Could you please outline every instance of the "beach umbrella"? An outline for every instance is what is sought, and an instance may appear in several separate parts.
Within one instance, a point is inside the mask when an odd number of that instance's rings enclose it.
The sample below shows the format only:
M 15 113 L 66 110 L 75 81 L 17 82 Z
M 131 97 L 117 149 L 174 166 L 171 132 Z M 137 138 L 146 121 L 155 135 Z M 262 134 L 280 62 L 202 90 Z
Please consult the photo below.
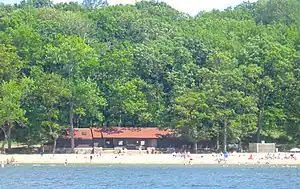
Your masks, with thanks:
M 294 148 L 290 149 L 290 152 L 300 152 L 300 149 L 298 148 Z

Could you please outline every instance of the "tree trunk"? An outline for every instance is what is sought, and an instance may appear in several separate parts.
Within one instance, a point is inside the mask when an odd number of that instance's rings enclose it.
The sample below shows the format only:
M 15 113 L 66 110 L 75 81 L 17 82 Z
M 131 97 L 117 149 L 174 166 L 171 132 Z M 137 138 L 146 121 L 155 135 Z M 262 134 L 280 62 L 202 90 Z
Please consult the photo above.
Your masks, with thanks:
M 193 148 L 195 149 L 193 149 L 194 153 L 198 154 L 197 153 L 198 147 L 197 145 L 197 142 L 194 142 Z
M 242 152 L 243 152 L 242 141 L 243 140 L 239 140 L 239 151 Z
M 4 154 L 5 154 L 5 145 L 7 142 L 7 133 L 4 125 L 4 128 L 1 128 L 2 132 L 3 130 L 4 135 L 4 139 L 2 143 L 1 149 L 1 153 Z
M 257 134 L 256 132 L 257 136 L 257 143 L 260 143 L 261 127 L 263 126 L 261 126 L 262 112 L 262 108 L 259 108 L 258 116 L 257 123 Z
M 7 124 L 8 130 L 7 138 L 8 146 L 8 151 L 11 151 L 12 147 L 11 134 L 11 127 L 9 123 Z
M 57 138 L 53 138 L 54 142 L 53 140 L 53 146 L 52 153 L 55 154 L 56 150 Z
M 41 148 L 41 152 L 44 153 L 45 151 L 44 144 L 42 144 Z
M 224 128 L 224 152 L 227 152 L 227 125 L 226 121 L 223 122 L 224 126 L 223 124 Z
M 1 153 L 4 154 L 5 154 L 5 150 L 6 138 L 2 143 L 1 149 Z
M 73 102 L 70 102 L 69 118 L 70 128 L 71 144 L 71 153 L 74 153 L 75 152 L 74 148 L 75 150 L 74 134 L 74 125 L 73 121 L 74 117 L 73 108 L 74 104 L 73 106 Z
M 217 137 L 216 146 L 216 150 L 219 151 L 220 149 L 220 128 L 218 125 L 217 129 L 218 127 L 217 132 Z
M 80 120 L 81 116 L 80 115 L 76 117 L 76 122 L 77 128 L 80 128 Z
M 118 127 L 120 127 L 122 123 L 122 116 L 120 111 L 119 114 L 119 120 Z

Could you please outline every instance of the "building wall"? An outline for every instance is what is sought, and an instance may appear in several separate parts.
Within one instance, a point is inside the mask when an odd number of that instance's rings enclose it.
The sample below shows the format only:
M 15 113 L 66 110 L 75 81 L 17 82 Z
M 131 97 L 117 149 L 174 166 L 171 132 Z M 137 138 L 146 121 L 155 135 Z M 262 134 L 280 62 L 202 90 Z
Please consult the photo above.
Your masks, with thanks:
M 103 139 L 94 139 L 93 143 L 94 141 L 94 147 L 104 147 L 105 144 Z
M 93 147 L 93 140 L 87 139 L 81 140 L 83 139 L 74 139 L 75 147 L 76 148 L 84 148 Z M 71 140 L 69 139 L 58 139 L 57 142 L 57 148 L 71 148 Z
M 135 138 L 129 139 L 108 139 L 97 138 L 93 139 L 84 139 L 86 140 L 79 139 L 75 139 L 75 148 L 94 148 L 92 147 L 99 148 L 99 147 L 106 148 L 125 147 L 129 150 L 138 150 L 141 145 L 143 149 L 147 149 L 147 147 L 162 148 L 162 149 L 173 148 L 179 149 L 186 148 L 186 146 L 192 146 L 192 144 L 177 138 L 170 138 L 148 139 L 133 139 Z M 71 148 L 71 143 L 70 139 L 58 139 L 57 142 L 57 148 Z M 250 147 L 250 151 L 255 152 L 259 151 L 260 152 L 271 152 L 275 151 L 275 144 L 273 149 L 273 147 L 270 149 L 266 147 L 258 147 L 258 149 L 255 147 Z M 206 144 L 202 146 L 207 146 Z M 200 148 L 200 145 L 197 146 Z
M 158 145 L 157 139 L 150 139 L 146 142 L 148 142 L 147 147 L 153 147 L 157 148 L 157 143 Z
M 174 140 L 169 140 L 171 141 L 164 140 L 162 141 L 159 139 L 94 139 L 94 147 L 112 148 L 115 147 L 125 147 L 128 149 L 139 149 L 139 146 L 144 146 L 145 148 L 149 147 L 153 147 L 158 148 L 163 144 L 167 144 L 164 146 L 170 146 Z M 112 141 L 112 145 L 110 145 L 106 143 L 108 140 L 110 140 Z
M 276 151 L 276 147 L 275 143 L 249 143 L 249 152 L 262 153 L 275 153 Z
M 193 145 L 189 142 L 181 140 L 178 138 L 161 138 L 157 140 L 157 147 L 160 148 L 181 148 L 186 145 Z
M 172 147 L 176 148 L 180 148 L 187 143 L 178 139 L 133 139 L 135 138 L 129 139 L 106 139 L 96 138 L 92 140 L 90 139 L 83 140 L 81 139 L 75 139 L 75 147 L 78 148 L 99 147 L 108 148 L 121 147 L 125 147 L 128 149 L 139 149 L 139 146 L 143 146 L 145 150 L 147 147 L 164 148 Z M 57 148 L 69 148 L 71 147 L 71 143 L 70 139 L 58 139 L 57 142 Z M 106 142 L 110 141 L 110 143 L 109 144 Z
M 115 148 L 113 147 L 125 147 L 128 149 L 133 149 L 131 150 L 138 149 L 139 149 L 139 146 L 143 146 L 144 148 L 151 147 L 157 147 L 157 139 L 94 139 L 94 147 Z M 111 141 L 109 144 L 106 142 Z

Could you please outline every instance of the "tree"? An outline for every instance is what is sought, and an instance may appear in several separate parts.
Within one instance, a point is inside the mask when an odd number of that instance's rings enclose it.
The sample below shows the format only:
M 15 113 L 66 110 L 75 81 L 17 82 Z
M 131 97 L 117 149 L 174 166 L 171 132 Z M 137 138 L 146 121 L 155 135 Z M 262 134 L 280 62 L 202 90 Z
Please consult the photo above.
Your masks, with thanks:
M 62 35 L 71 36 L 78 36 L 82 38 L 86 43 L 91 44 L 95 41 L 93 38 L 95 34 L 95 24 L 88 18 L 89 17 L 81 12 L 64 11 L 57 9 L 40 9 L 37 13 L 37 27 L 43 41 L 51 42 L 57 39 L 58 34 Z
M 191 17 L 174 9 L 165 3 L 154 1 L 142 1 L 132 5 L 106 6 L 107 1 L 95 0 L 86 0 L 81 4 L 75 3 L 53 4 L 48 0 L 27 0 L 16 6 L 0 4 L 0 84 L 5 92 L 9 88 L 18 88 L 13 94 L 3 92 L 2 98 L 9 99 L 9 106 L 16 107 L 13 115 L 20 115 L 21 109 L 26 113 L 22 116 L 14 116 L 10 121 L 11 136 L 18 141 L 24 141 L 29 145 L 54 141 L 68 124 L 71 129 L 71 145 L 74 150 L 73 127 L 108 126 L 116 125 L 151 126 L 175 128 L 182 137 L 193 143 L 203 139 L 217 141 L 217 150 L 222 143 L 223 150 L 227 151 L 227 143 L 244 144 L 263 140 L 283 144 L 295 145 L 300 143 L 299 116 L 299 55 L 300 45 L 299 0 L 260 0 L 254 3 L 246 2 L 223 11 L 217 10 L 199 13 L 197 17 Z M 1 123 L 6 124 L 8 114 L 3 107 Z M 14 94 L 21 90 L 21 98 L 18 106 Z M 19 85 L 22 80 L 30 80 L 29 84 Z M 28 120 L 24 121 L 11 121 L 15 119 Z
M 18 81 L 11 80 L 6 82 L 1 83 L 0 90 L 0 127 L 4 134 L 5 138 L 5 139 L 2 145 L 2 151 L 5 152 L 5 143 L 8 142 L 8 150 L 12 149 L 11 148 L 11 130 L 15 123 L 16 122 L 22 122 L 26 121 L 25 114 L 25 110 L 21 108 L 22 89 L 22 85 L 26 84 L 25 80 L 20 83 L 16 82 Z
M 51 0 L 24 0 L 20 3 L 21 7 L 24 6 L 28 5 L 32 6 L 36 8 L 40 8 L 51 7 L 53 6 L 53 1 Z
M 256 138 L 259 143 L 261 139 L 261 133 L 264 132 L 264 127 L 269 131 L 264 133 L 266 136 L 281 132 L 281 127 L 278 123 L 283 121 L 285 116 L 283 112 L 283 108 L 281 105 L 281 97 L 277 96 L 279 94 L 286 88 L 283 81 L 289 79 L 289 74 L 286 73 L 292 73 L 292 50 L 282 45 L 273 43 L 268 40 L 263 38 L 254 46 L 250 45 L 252 40 L 248 40 L 247 51 L 249 57 L 247 60 L 243 60 L 243 66 L 241 66 L 244 73 L 245 82 L 243 86 L 245 91 L 257 99 L 257 129 Z M 272 123 L 269 121 L 273 119 Z M 257 40 L 259 39 L 252 39 Z
M 109 5 L 108 4 L 107 0 L 83 0 L 83 6 L 89 9 L 94 9 L 102 7 Z
M 77 2 L 70 2 L 68 3 L 56 3 L 54 6 L 55 10 L 56 9 L 67 11 L 78 12 L 84 11 L 84 7 L 80 4 Z
M 74 116 L 84 116 L 89 115 L 95 118 L 99 121 L 103 121 L 103 119 L 102 108 L 106 106 L 106 99 L 101 96 L 98 88 L 96 84 L 90 80 L 89 79 L 85 80 L 73 80 L 70 82 L 68 82 L 69 88 L 71 92 L 71 96 L 68 100 L 69 110 L 69 121 L 71 137 L 71 149 L 74 154 L 74 147 L 75 149 L 74 140 Z
M 23 67 L 22 62 L 16 53 L 16 48 L 10 45 L 6 45 L 2 44 L 0 46 L 0 57 L 1 61 L 0 68 L 0 80 L 3 81 L 9 81 L 10 79 L 14 79 L 18 77 L 21 71 L 22 65 Z
M 256 3 L 256 4 L 254 17 L 257 23 L 261 22 L 265 24 L 270 24 L 273 22 L 282 22 L 288 25 L 292 23 L 298 23 L 299 25 L 299 18 L 297 15 L 297 13 L 300 7 L 300 2 L 297 0 L 273 0 L 271 1 L 261 0 Z
M 197 143 L 201 140 L 207 139 L 207 129 L 203 123 L 203 120 L 208 118 L 207 110 L 208 106 L 206 103 L 206 94 L 201 93 L 190 90 L 188 90 L 181 96 L 175 99 L 174 108 L 174 115 L 176 128 L 180 136 L 184 139 L 186 139 L 194 144 L 194 151 L 197 152 Z
M 105 106 L 105 100 L 99 93 L 97 85 L 88 78 L 93 77 L 93 70 L 97 64 L 97 57 L 94 50 L 89 46 L 83 42 L 82 38 L 76 37 L 66 37 L 59 35 L 57 39 L 56 45 L 50 45 L 47 47 L 46 54 L 47 58 L 44 67 L 45 71 L 51 73 L 55 73 L 59 74 L 63 78 L 67 80 L 67 84 L 71 94 L 68 100 L 69 123 L 70 127 L 71 139 L 71 144 L 72 152 L 74 152 L 74 114 L 85 115 L 89 111 L 94 116 L 101 120 L 102 118 L 101 114 L 97 111 L 99 107 L 97 106 Z
M 53 143 L 53 153 L 55 153 L 56 145 L 57 138 L 61 135 L 63 129 L 65 129 L 66 125 L 62 119 L 62 108 L 67 101 L 71 94 L 68 89 L 67 82 L 60 76 L 56 74 L 52 74 L 42 73 L 35 69 L 34 78 L 35 83 L 28 100 L 30 100 L 29 105 L 27 108 L 29 113 L 27 115 L 31 123 L 35 123 L 34 125 L 30 125 L 30 127 L 40 127 L 39 132 L 45 133 L 47 140 L 42 137 L 40 142 L 44 143 L 52 141 Z

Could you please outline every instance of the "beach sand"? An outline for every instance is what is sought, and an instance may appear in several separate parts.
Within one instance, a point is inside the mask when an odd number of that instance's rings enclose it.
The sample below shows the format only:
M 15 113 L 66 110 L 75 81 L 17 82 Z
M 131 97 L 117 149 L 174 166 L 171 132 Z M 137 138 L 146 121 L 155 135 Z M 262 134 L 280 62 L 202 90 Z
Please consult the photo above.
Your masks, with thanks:
M 294 156 L 296 159 L 291 158 L 287 159 L 283 157 L 288 157 L 291 155 L 288 153 L 279 153 L 271 154 L 271 158 L 266 159 L 267 154 L 260 154 L 252 153 L 252 160 L 248 158 L 251 157 L 251 153 L 237 153 L 235 154 L 230 154 L 227 159 L 220 155 L 216 154 L 191 154 L 189 158 L 185 158 L 181 155 L 173 156 L 176 154 L 137 154 L 133 155 L 127 154 L 122 155 L 110 154 L 96 155 L 98 154 L 54 154 L 56 155 L 48 154 L 41 155 L 35 154 L 26 155 L 24 154 L 0 155 L 0 165 L 3 161 L 5 165 L 9 161 L 13 160 L 13 164 L 149 164 L 153 165 L 157 164 L 164 165 L 181 165 L 185 164 L 202 165 L 216 165 L 220 164 L 237 165 L 296 165 L 300 165 L 300 154 L 295 154 Z

